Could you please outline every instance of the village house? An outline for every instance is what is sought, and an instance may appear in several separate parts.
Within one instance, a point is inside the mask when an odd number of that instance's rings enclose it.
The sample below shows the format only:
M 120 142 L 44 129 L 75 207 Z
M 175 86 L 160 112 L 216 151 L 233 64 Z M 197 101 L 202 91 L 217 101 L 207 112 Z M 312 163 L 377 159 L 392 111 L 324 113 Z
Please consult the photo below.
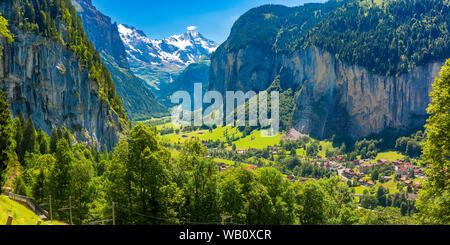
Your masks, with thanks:
M 404 163 L 403 167 L 405 168 L 409 171 L 413 171 L 414 168 L 413 167 L 411 163 Z
M 299 181 L 302 183 L 306 182 L 307 180 L 308 182 L 308 178 L 301 178 Z
M 362 173 L 366 174 L 370 171 L 374 169 L 375 164 L 371 163 L 369 164 L 364 164 L 359 167 L 359 171 Z
M 345 177 L 350 179 L 354 177 L 358 177 L 363 175 L 363 174 L 359 172 L 355 172 L 351 169 L 348 168 L 344 169 L 343 174 Z
M 390 165 L 391 163 L 391 162 L 385 159 L 380 159 L 377 161 L 378 165 L 384 166 L 382 165 Z
M 418 199 L 418 195 L 413 193 L 408 193 L 408 195 L 407 199 L 409 200 L 413 200 Z
M 228 170 L 232 167 L 230 166 L 222 166 L 220 167 L 219 168 L 219 172 L 223 172 Z
M 396 173 L 402 176 L 403 177 L 405 177 L 409 175 L 409 170 L 406 168 L 402 166 L 398 167 L 395 168 Z
M 238 152 L 236 153 L 241 155 L 245 153 L 245 151 L 244 150 L 243 150 L 236 151 Z
M 400 160 L 397 160 L 392 163 L 396 166 L 399 166 L 404 164 L 404 162 Z
M 422 187 L 421 183 L 417 183 L 419 182 L 413 184 L 413 186 L 414 188 L 421 189 Z
M 342 162 L 344 160 L 345 156 L 343 155 L 337 155 L 336 158 L 336 160 Z

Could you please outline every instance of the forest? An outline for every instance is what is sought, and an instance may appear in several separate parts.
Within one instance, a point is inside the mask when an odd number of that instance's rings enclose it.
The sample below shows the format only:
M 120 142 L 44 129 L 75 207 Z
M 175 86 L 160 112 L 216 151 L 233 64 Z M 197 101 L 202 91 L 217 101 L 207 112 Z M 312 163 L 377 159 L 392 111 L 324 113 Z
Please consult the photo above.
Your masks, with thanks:
M 220 224 L 223 216 L 232 216 L 234 224 L 413 224 L 411 217 L 402 216 L 400 208 L 376 206 L 377 214 L 365 209 L 357 209 L 349 186 L 335 177 L 312 180 L 305 183 L 292 183 L 274 168 L 261 168 L 255 171 L 242 167 L 234 168 L 226 172 L 219 172 L 215 162 L 206 157 L 206 149 L 199 140 L 191 140 L 185 143 L 179 153 L 159 145 L 158 132 L 153 128 L 140 124 L 134 127 L 127 139 L 122 140 L 112 153 L 101 153 L 96 149 L 75 142 L 70 132 L 63 128 L 55 130 L 48 136 L 40 130 L 35 131 L 32 120 L 19 117 L 9 123 L 10 149 L 7 153 L 8 167 L 5 177 L 16 193 L 32 197 L 39 202 L 48 202 L 51 195 L 54 219 L 69 222 L 67 208 L 70 196 L 74 224 L 87 224 L 111 216 L 112 203 L 115 203 L 117 224 Z M 17 175 L 13 179 L 9 178 L 13 173 Z
M 424 131 L 396 140 L 395 149 L 413 158 L 420 158 L 428 177 L 415 203 L 407 198 L 408 192 L 391 193 L 383 187 L 369 188 L 355 199 L 354 184 L 309 161 L 324 149 L 321 142 L 308 137 L 283 141 L 278 150 L 290 153 L 277 158 L 274 166 L 268 166 L 262 161 L 251 168 L 236 163 L 250 154 L 263 158 L 274 157 L 273 148 L 253 150 L 239 155 L 236 144 L 227 153 L 223 142 L 205 142 L 193 137 L 177 144 L 168 144 L 157 127 L 139 123 L 125 133 L 112 152 L 78 142 L 71 131 L 63 127 L 53 129 L 51 133 L 35 127 L 33 119 L 20 116 L 12 118 L 5 91 L 0 93 L 0 187 L 11 187 L 14 193 L 30 197 L 40 203 L 51 203 L 53 219 L 78 225 L 99 224 L 109 225 L 113 212 L 116 224 L 175 225 L 210 225 L 221 224 L 244 225 L 377 225 L 450 224 L 450 152 L 450 59 L 433 85 L 432 101 L 428 109 L 429 118 Z M 274 45 L 281 53 L 310 44 L 321 46 L 347 61 L 370 67 L 372 71 L 396 74 L 449 53 L 447 21 L 450 16 L 448 2 L 433 0 L 401 1 L 384 1 L 382 7 L 371 2 L 357 5 L 355 0 L 331 1 L 323 6 L 309 5 L 292 10 L 282 7 L 262 7 L 245 15 L 236 25 L 247 25 L 230 48 L 238 48 L 247 42 L 259 42 L 264 47 L 277 41 L 291 43 L 281 38 L 263 38 L 267 34 L 286 35 L 278 32 L 288 25 L 289 36 L 301 41 L 290 47 Z M 13 41 L 15 29 L 8 31 L 8 24 L 19 27 L 29 34 L 41 35 L 59 42 L 76 54 L 93 79 L 99 83 L 103 99 L 128 123 L 112 79 L 95 49 L 85 35 L 80 21 L 68 0 L 8 0 L 13 14 L 6 19 L 0 16 L 0 31 L 3 46 Z M 343 144 L 326 152 L 324 157 L 335 157 L 340 153 L 345 160 L 353 162 L 362 158 L 376 158 L 383 141 L 374 139 L 361 139 L 351 146 Z M 293 105 L 291 89 L 282 93 L 282 126 L 285 131 L 292 126 L 290 109 Z M 383 166 L 370 169 L 370 180 L 383 182 L 381 175 L 392 175 L 393 167 Z M 224 172 L 212 158 L 232 153 L 233 167 Z M 246 35 L 255 23 L 244 19 L 261 20 L 250 15 L 255 14 L 269 23 L 263 31 Z M 316 16 L 301 26 L 290 26 L 289 19 L 300 18 L 300 11 Z M 367 58 L 369 54 L 379 52 L 379 47 L 389 47 L 389 51 L 377 60 Z M 250 137 L 252 129 L 244 127 L 237 133 Z M 306 158 L 298 158 L 296 150 L 304 146 Z M 339 30 L 340 25 L 345 22 L 357 28 Z M 290 181 L 290 175 L 307 178 L 305 181 Z M 356 36 L 358 41 L 346 43 L 344 38 Z M 207 145 L 224 151 L 208 152 Z M 280 86 L 277 79 L 269 90 Z M 412 7 L 417 16 L 408 16 Z M 287 14 L 291 17 L 284 19 L 278 17 Z M 396 43 L 385 43 L 392 38 Z
M 410 71 L 414 68 L 436 60 L 443 60 L 450 51 L 450 32 L 447 24 L 450 20 L 450 6 L 448 1 L 436 0 L 399 0 L 393 1 L 385 0 L 381 1 L 365 0 L 331 0 L 323 4 L 309 3 L 302 6 L 290 8 L 278 5 L 266 5 L 253 9 L 240 17 L 233 27 L 230 38 L 230 44 L 225 47 L 228 51 L 236 51 L 249 45 L 268 51 L 273 51 L 277 53 L 288 53 L 304 49 L 313 45 L 321 48 L 336 56 L 336 58 L 348 64 L 353 64 L 365 67 L 370 71 L 377 74 L 397 75 Z M 372 58 L 372 54 L 377 54 L 376 59 Z
M 448 150 L 449 130 L 448 109 L 449 103 L 448 88 L 450 81 L 450 60 L 434 84 L 433 101 L 429 109 L 431 116 L 426 127 L 428 135 L 424 148 L 424 159 L 430 162 L 429 179 L 414 207 L 401 192 L 391 196 L 384 188 L 378 188 L 375 195 L 364 194 L 359 205 L 354 199 L 349 184 L 334 176 L 321 175 L 319 179 L 292 183 L 280 171 L 271 167 L 263 167 L 253 170 L 240 166 L 220 172 L 215 162 L 207 156 L 207 150 L 197 138 L 185 142 L 179 151 L 160 145 L 161 137 L 156 128 L 142 124 L 137 124 L 112 152 L 100 151 L 96 148 L 77 143 L 70 132 L 63 128 L 55 129 L 49 137 L 39 129 L 35 129 L 32 120 L 19 117 L 12 120 L 4 92 L 0 96 L 0 121 L 2 175 L 7 184 L 13 186 L 16 193 L 32 197 L 40 202 L 47 202 L 51 199 L 55 210 L 53 218 L 70 223 L 66 205 L 71 201 L 74 224 L 87 224 L 110 217 L 114 204 L 117 224 L 220 224 L 224 222 L 231 224 L 263 224 L 295 225 L 304 224 L 352 225 L 361 224 L 371 225 L 384 224 L 448 224 L 448 187 Z M 299 168 L 308 163 L 291 162 L 288 157 L 280 167 L 291 169 L 294 164 Z M 362 141 L 357 146 L 370 148 L 376 142 Z M 232 221 L 223 221 L 221 217 L 231 217 Z M 356 208 L 360 205 L 365 208 Z

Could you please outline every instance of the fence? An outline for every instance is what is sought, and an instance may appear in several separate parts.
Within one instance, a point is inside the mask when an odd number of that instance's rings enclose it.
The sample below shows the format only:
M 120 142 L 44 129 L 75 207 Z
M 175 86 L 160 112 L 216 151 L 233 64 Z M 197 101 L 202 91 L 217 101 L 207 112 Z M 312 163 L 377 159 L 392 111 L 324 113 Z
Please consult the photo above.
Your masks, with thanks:
M 50 217 L 48 212 L 40 207 L 33 199 L 23 196 L 11 193 L 5 193 L 6 196 L 15 201 L 23 204 L 26 205 L 33 211 L 41 218 L 44 220 L 48 220 L 49 218 Z

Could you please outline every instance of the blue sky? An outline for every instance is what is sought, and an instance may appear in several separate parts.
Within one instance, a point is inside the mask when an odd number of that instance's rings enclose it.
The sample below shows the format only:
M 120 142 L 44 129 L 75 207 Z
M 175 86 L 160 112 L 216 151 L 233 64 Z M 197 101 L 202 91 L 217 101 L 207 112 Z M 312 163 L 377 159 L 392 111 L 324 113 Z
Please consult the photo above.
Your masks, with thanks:
M 116 22 L 134 26 L 144 31 L 151 39 L 158 39 L 185 32 L 187 26 L 196 26 L 201 33 L 206 37 L 220 43 L 226 40 L 233 24 L 237 19 L 240 16 L 250 9 L 265 4 L 282 4 L 288 6 L 296 6 L 301 5 L 307 2 L 325 2 L 325 0 L 124 0 L 92 0 L 93 4 L 102 12 L 111 17 Z

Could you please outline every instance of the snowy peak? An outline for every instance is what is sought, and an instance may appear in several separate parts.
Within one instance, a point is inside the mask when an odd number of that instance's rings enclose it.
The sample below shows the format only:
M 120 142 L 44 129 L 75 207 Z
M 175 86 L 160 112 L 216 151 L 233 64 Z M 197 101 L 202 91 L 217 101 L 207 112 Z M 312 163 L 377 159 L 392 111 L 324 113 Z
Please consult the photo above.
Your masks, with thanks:
M 135 28 L 121 24 L 118 27 L 121 38 L 126 48 L 127 55 L 131 64 L 140 64 L 144 63 L 153 66 L 173 68 L 182 68 L 198 61 L 203 56 L 208 56 L 215 51 L 218 45 L 214 42 L 207 39 L 198 32 L 194 26 L 187 27 L 187 31 L 180 35 L 174 35 L 164 39 L 154 40 L 147 37 L 144 32 Z
M 195 48 L 201 48 L 208 51 L 209 55 L 217 49 L 217 44 L 214 42 L 205 38 L 198 31 L 197 32 L 195 27 L 191 26 L 187 28 L 187 32 L 181 35 L 174 35 L 167 39 L 165 40 L 174 41 L 176 42 L 172 44 L 183 50 L 184 50 L 188 47 Z

